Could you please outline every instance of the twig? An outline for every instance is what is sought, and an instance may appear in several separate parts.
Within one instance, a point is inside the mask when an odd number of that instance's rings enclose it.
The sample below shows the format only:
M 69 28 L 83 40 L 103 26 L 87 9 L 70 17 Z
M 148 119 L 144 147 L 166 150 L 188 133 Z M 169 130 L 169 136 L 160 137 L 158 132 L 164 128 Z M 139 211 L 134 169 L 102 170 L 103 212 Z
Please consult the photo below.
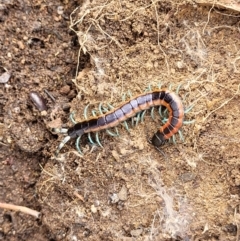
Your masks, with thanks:
M 0 208 L 7 209 L 15 211 L 19 211 L 23 213 L 31 215 L 37 218 L 39 218 L 41 213 L 32 209 L 22 206 L 18 206 L 13 204 L 3 203 L 0 202 Z

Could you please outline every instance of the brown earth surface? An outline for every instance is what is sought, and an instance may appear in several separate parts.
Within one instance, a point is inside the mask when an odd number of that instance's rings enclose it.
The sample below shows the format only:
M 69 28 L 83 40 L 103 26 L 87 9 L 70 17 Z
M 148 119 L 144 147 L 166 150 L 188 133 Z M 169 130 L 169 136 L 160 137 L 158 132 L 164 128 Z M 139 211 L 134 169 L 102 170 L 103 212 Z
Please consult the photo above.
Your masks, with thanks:
M 155 1 L 145 0 L 125 1 L 115 0 L 57 1 L 29 0 L 15 1 L 0 1 L 0 46 L 1 50 L 0 71 L 0 202 L 27 207 L 42 213 L 38 219 L 25 213 L 0 208 L 0 240 L 71 240 L 138 241 L 211 240 L 240 241 L 240 157 L 240 80 L 240 38 L 239 13 L 232 6 L 239 6 L 239 2 L 231 1 L 231 7 L 225 9 L 226 1 L 222 4 L 186 1 Z M 186 111 L 184 124 L 181 129 L 184 139 L 176 133 L 176 144 L 169 142 L 157 150 L 147 140 L 162 124 L 162 117 L 155 110 L 153 121 L 149 110 L 144 116 L 144 120 L 133 126 L 129 119 L 127 129 L 122 123 L 117 126 L 119 137 L 110 136 L 108 131 L 100 131 L 99 136 L 102 147 L 97 144 L 96 133 L 91 134 L 93 144 L 87 134 L 82 137 L 80 146 L 83 156 L 77 152 L 74 140 L 67 142 L 56 157 L 56 149 L 65 136 L 54 132 L 52 128 L 71 128 L 70 114 L 79 122 L 96 114 L 100 114 L 99 107 L 101 103 L 103 112 L 111 108 L 108 103 L 115 107 L 125 100 L 160 86 L 176 91 L 180 87 L 179 93 Z M 115 133 L 116 129 L 112 128 L 110 133 Z

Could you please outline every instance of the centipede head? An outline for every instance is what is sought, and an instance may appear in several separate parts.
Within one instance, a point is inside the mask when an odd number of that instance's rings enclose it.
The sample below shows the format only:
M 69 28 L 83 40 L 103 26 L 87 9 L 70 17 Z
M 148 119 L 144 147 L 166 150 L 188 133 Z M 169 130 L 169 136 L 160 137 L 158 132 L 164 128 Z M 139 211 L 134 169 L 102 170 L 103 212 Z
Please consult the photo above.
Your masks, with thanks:
M 163 133 L 159 131 L 155 133 L 152 138 L 151 143 L 156 147 L 158 147 L 165 144 L 166 141 Z

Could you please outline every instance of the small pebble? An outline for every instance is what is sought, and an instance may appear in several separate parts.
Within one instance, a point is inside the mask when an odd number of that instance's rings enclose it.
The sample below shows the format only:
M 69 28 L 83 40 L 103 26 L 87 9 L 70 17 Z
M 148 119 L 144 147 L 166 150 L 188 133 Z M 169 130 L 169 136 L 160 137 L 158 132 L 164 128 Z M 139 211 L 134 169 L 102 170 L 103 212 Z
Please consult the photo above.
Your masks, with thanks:
M 117 203 L 119 200 L 118 194 L 114 193 L 110 196 L 111 203 Z
M 29 96 L 33 103 L 39 111 L 43 111 L 48 109 L 47 108 L 44 98 L 38 93 L 34 91 L 33 91 L 31 92 L 30 92 Z
M 0 83 L 7 83 L 9 80 L 11 76 L 12 75 L 8 72 L 3 73 L 0 77 Z
M 91 205 L 91 212 L 93 213 L 97 213 L 97 208 L 93 205 Z
M 118 194 L 118 196 L 119 200 L 124 201 L 128 200 L 127 199 L 127 189 L 125 185 L 124 184 Z
M 131 230 L 130 233 L 132 236 L 137 237 L 141 235 L 143 231 L 140 227 L 139 229 Z
M 70 86 L 68 85 L 66 85 L 62 87 L 59 92 L 61 93 L 59 94 L 66 95 L 70 92 Z

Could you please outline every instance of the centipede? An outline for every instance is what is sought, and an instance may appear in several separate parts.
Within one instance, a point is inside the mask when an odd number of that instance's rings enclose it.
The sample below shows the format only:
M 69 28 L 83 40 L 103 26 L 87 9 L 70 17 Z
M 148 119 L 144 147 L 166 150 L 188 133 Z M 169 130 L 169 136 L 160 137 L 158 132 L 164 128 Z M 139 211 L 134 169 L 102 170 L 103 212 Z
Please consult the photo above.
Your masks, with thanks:
M 138 114 L 151 108 L 158 106 L 164 106 L 168 112 L 168 118 L 164 125 L 160 127 L 150 140 L 153 146 L 157 147 L 161 146 L 175 134 L 179 131 L 183 124 L 185 111 L 184 110 L 183 104 L 180 98 L 176 93 L 171 91 L 167 89 L 157 89 L 136 96 L 124 102 L 117 107 L 104 113 L 98 116 L 94 116 L 86 120 L 80 122 L 76 122 L 73 126 L 68 129 L 58 129 L 56 128 L 52 131 L 68 134 L 60 143 L 57 149 L 56 154 L 57 155 L 67 142 L 71 139 L 77 138 L 76 145 L 79 152 L 81 152 L 79 145 L 80 139 L 84 134 L 97 133 L 100 131 L 115 127 L 121 123 L 129 119 L 134 117 Z

